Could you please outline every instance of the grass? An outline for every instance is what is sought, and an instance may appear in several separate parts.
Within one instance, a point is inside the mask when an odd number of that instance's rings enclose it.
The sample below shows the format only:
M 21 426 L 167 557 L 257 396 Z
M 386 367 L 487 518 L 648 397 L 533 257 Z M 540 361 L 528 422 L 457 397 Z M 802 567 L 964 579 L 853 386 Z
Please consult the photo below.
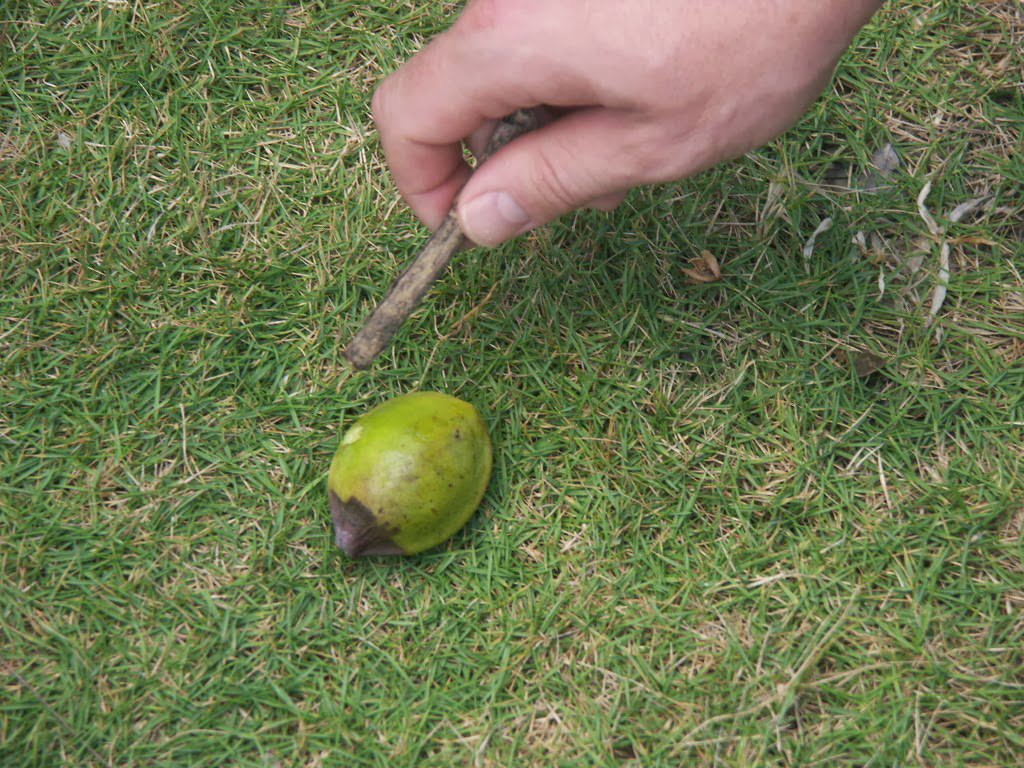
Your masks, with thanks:
M 1015 2 L 892 4 L 858 39 L 827 94 L 797 127 L 765 149 L 687 182 L 635 192 L 615 214 L 580 213 L 497 251 L 464 255 L 373 372 L 352 373 L 338 352 L 424 236 L 389 184 L 366 110 L 375 81 L 451 20 L 455 3 L 10 2 L 0 10 L 0 639 L 0 765 L 251 765 L 256 766 L 1019 765 L 1024 748 L 1024 182 L 1021 9 Z M 450 544 L 411 560 L 348 561 L 332 546 L 323 480 L 341 428 L 380 400 L 416 388 L 442 389 L 476 403 L 493 429 L 496 471 L 480 514 Z M 925 322 L 940 256 L 915 200 L 930 179 L 929 206 L 952 248 L 948 297 L 930 328 Z M 856 180 L 887 141 L 902 163 L 880 191 L 821 183 L 830 173 Z M 694 286 L 681 271 L 705 249 L 723 264 L 722 280 Z M 957 225 L 947 218 L 954 206 L 983 195 L 988 201 Z M 803 245 L 825 216 L 835 221 L 806 260 Z M 885 365 L 862 378 L 853 367 L 869 352 Z

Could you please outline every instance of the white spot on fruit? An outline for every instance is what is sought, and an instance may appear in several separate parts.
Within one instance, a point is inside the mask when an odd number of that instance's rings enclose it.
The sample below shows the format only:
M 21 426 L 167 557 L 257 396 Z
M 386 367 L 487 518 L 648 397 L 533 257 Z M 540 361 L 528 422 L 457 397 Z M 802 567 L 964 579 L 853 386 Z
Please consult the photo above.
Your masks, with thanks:
M 349 445 L 359 440 L 363 432 L 363 426 L 357 424 L 347 431 L 342 440 L 342 445 Z

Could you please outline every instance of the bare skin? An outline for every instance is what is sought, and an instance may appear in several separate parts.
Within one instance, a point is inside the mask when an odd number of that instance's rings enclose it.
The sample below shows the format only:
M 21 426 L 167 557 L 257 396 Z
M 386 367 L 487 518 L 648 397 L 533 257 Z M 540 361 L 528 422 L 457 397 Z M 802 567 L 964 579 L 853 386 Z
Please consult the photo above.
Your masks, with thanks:
M 856 34 L 881 4 L 880 0 L 737 0 L 719 3 L 696 0 L 650 0 L 633 4 L 612 0 L 472 0 L 454 25 L 387 78 L 374 94 L 373 111 L 389 166 L 402 196 L 430 228 L 440 225 L 460 189 L 458 213 L 464 232 L 479 245 L 493 246 L 580 207 L 614 208 L 632 187 L 685 178 L 764 144 L 794 124 L 826 87 L 837 61 Z M 462 157 L 462 141 L 477 147 L 497 119 L 519 108 L 538 105 L 556 107 L 558 119 L 501 150 L 472 176 Z

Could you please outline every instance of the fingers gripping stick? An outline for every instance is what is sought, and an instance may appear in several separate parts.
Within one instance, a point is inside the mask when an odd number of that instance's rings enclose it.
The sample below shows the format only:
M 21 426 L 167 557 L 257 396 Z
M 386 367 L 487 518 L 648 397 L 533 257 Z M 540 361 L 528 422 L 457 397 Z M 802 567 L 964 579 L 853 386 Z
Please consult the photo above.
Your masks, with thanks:
M 455 253 L 472 244 L 465 236 L 458 221 L 454 205 L 441 225 L 432 235 L 415 259 L 397 279 L 379 305 L 351 341 L 345 351 L 345 356 L 356 369 L 367 369 L 389 343 L 399 328 L 417 308 L 430 288 L 442 275 Z M 518 110 L 500 121 L 479 160 L 483 162 L 502 147 L 516 138 L 538 127 L 541 121 L 541 114 L 537 109 Z

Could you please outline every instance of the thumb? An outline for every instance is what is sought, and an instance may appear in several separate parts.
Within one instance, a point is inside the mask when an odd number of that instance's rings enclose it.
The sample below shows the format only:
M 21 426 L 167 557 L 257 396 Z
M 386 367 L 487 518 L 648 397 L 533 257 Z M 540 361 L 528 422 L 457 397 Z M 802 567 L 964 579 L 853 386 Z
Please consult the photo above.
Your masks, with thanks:
M 628 113 L 599 108 L 588 108 L 569 114 L 534 132 L 518 138 L 481 165 L 471 177 L 460 194 L 457 209 L 463 231 L 475 244 L 495 246 L 517 235 L 548 222 L 563 214 L 592 203 L 619 199 L 622 191 L 654 179 L 653 154 L 657 144 L 645 140 L 652 133 Z

